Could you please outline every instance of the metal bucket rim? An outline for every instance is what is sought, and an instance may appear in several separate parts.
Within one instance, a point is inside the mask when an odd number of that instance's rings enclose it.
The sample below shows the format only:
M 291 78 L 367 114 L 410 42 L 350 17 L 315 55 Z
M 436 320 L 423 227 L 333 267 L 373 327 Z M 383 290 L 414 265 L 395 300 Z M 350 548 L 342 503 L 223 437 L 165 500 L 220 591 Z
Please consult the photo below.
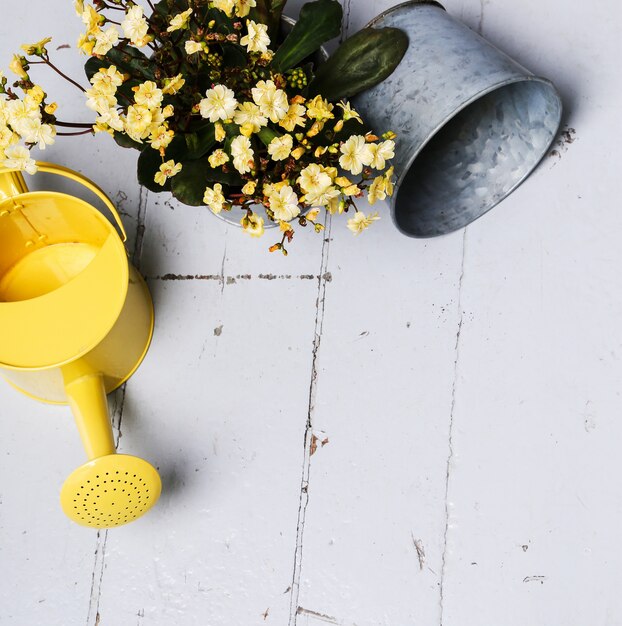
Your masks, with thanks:
M 423 5 L 434 6 L 446 11 L 446 8 L 441 3 L 434 0 L 406 0 L 406 1 L 389 8 L 379 14 L 366 24 L 364 28 L 370 28 L 375 26 L 376 22 L 390 14 L 403 8 L 413 5 Z
M 559 114 L 556 126 L 556 131 L 552 136 L 550 141 L 535 161 L 532 168 L 510 188 L 504 196 L 491 205 L 470 223 L 476 221 L 507 197 L 530 175 L 540 162 L 552 144 L 555 139 L 556 133 L 560 127 L 563 107 L 560 95 L 553 82 L 545 78 L 533 75 L 523 75 L 503 80 L 476 93 L 467 100 L 448 117 L 438 124 L 428 135 L 425 140 L 411 156 L 402 174 L 395 183 L 397 193 L 392 196 L 390 206 L 391 217 L 399 232 L 412 238 L 425 239 L 439 236 L 434 234 L 428 235 L 417 235 L 402 229 L 396 218 L 396 204 L 399 188 L 421 152 L 439 131 L 456 117 L 460 113 L 481 98 L 497 90 L 510 85 L 525 82 L 538 82 L 550 87 L 557 100 Z M 443 234 L 449 234 L 465 227 L 459 226 L 453 230 Z M 410 4 L 419 0 L 412 0 L 403 4 Z

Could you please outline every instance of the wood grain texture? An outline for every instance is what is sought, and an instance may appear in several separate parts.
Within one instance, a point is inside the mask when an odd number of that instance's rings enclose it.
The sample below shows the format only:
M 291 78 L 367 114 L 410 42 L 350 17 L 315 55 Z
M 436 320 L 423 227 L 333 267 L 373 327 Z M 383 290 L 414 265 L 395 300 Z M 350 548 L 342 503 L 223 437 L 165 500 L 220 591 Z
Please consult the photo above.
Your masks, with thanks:
M 61 513 L 57 494 L 63 480 L 84 458 L 69 411 L 36 404 L 3 385 L 0 389 L 0 624 L 115 626 L 137 625 L 411 626 L 480 624 L 581 626 L 622 622 L 622 606 L 615 586 L 622 573 L 618 528 L 621 514 L 619 437 L 622 289 L 618 179 L 622 82 L 617 66 L 622 9 L 612 0 L 590 5 L 549 0 L 509 4 L 500 0 L 446 0 L 447 9 L 533 71 L 555 80 L 567 110 L 558 142 L 530 179 L 498 207 L 464 231 L 436 240 L 414 241 L 397 234 L 384 207 L 382 221 L 356 239 L 336 217 L 323 237 L 299 231 L 288 258 L 266 253 L 268 239 L 252 240 L 208 213 L 138 189 L 134 176 L 134 152 L 120 150 L 106 137 L 59 141 L 44 156 L 92 176 L 118 204 L 131 233 L 131 250 L 154 294 L 158 322 L 152 350 L 133 380 L 112 398 L 119 449 L 144 456 L 159 466 L 164 482 L 162 501 L 148 516 L 126 527 L 98 533 L 73 526 Z M 71 44 L 56 53 L 60 65 L 79 76 L 80 61 L 73 48 L 80 26 L 69 3 L 52 8 L 42 0 L 30 1 L 28 33 L 22 34 L 23 8 L 8 4 L 0 28 L 0 52 L 4 67 L 22 42 L 52 34 L 57 45 Z M 344 0 L 345 38 L 391 4 L 385 0 Z M 77 91 L 45 78 L 68 117 L 84 111 Z

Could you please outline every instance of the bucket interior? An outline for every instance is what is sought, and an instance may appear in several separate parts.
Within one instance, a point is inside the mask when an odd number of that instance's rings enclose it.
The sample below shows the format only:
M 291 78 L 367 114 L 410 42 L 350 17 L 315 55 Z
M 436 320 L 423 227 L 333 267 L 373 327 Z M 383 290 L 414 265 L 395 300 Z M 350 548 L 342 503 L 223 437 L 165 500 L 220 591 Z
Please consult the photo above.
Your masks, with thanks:
M 527 177 L 544 155 L 555 137 L 561 116 L 561 103 L 553 87 L 547 82 L 527 79 L 500 87 L 474 101 L 438 130 L 416 157 L 401 182 L 395 200 L 395 220 L 399 228 L 408 235 L 419 237 L 430 237 L 443 234 L 462 228 L 494 207 Z
M 0 302 L 17 302 L 41 296 L 56 290 L 66 284 L 86 269 L 96 256 L 107 239 L 114 231 L 96 210 L 77 198 L 62 194 L 42 192 L 32 192 L 4 201 L 0 206 Z

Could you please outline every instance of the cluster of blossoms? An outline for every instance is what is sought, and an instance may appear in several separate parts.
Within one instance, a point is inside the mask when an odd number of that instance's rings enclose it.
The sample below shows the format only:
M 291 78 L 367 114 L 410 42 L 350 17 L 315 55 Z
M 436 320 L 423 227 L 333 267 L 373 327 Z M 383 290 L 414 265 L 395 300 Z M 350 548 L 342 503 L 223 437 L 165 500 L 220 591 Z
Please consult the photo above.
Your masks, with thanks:
M 241 226 L 251 236 L 263 235 L 265 218 L 279 226 L 282 239 L 269 249 L 286 252 L 285 243 L 294 236 L 294 223 L 322 231 L 321 215 L 354 211 L 346 226 L 357 235 L 380 217 L 376 213 L 364 214 L 356 208 L 355 200 L 366 195 L 370 205 L 393 194 L 393 168 L 387 163 L 394 155 L 394 133 L 377 136 L 366 130 L 360 116 L 346 100 L 334 103 L 306 89 L 313 75 L 309 64 L 281 72 L 271 66 L 275 54 L 267 25 L 251 18 L 257 0 L 195 0 L 185 3 L 187 10 L 173 10 L 180 4 L 166 0 L 167 9 L 146 16 L 142 8 L 129 0 L 93 0 L 94 5 L 75 0 L 74 6 L 86 29 L 77 43 L 81 51 L 91 57 L 90 87 L 83 90 L 87 107 L 98 115 L 89 132 L 109 132 L 119 143 L 140 149 L 139 169 L 149 166 L 150 188 L 168 190 L 185 202 L 178 190 L 196 182 L 186 180 L 189 164 L 202 163 L 200 198 L 215 213 L 241 209 Z M 49 60 L 44 41 L 23 49 L 38 58 L 37 62 L 16 56 L 11 66 L 26 94 L 21 100 L 2 82 L 2 90 L 10 99 L 0 102 L 0 155 L 3 165 L 34 172 L 35 166 L 27 150 L 35 145 L 44 148 L 55 140 L 55 104 L 46 105 L 44 90 L 30 82 L 27 72 L 30 63 L 45 63 L 62 74 Z M 204 142 L 204 152 L 189 158 L 178 142 L 198 133 Z M 103 11 L 118 11 L 120 19 L 112 20 Z M 21 138 L 26 146 L 17 145 Z
M 14 55 L 9 67 L 18 78 L 12 89 L 8 84 L 8 79 L 0 71 L 0 166 L 10 169 L 22 170 L 31 174 L 36 171 L 36 164 L 30 155 L 30 148 L 37 146 L 42 150 L 55 142 L 56 128 L 54 124 L 49 123 L 57 107 L 55 103 L 45 104 L 46 94 L 41 87 L 31 81 L 27 71 L 29 67 L 25 57 Z M 42 55 L 48 55 L 44 47 L 50 40 L 46 39 L 36 44 L 21 46 L 28 55 L 38 51 Z M 21 88 L 22 98 L 16 93 L 16 88 Z

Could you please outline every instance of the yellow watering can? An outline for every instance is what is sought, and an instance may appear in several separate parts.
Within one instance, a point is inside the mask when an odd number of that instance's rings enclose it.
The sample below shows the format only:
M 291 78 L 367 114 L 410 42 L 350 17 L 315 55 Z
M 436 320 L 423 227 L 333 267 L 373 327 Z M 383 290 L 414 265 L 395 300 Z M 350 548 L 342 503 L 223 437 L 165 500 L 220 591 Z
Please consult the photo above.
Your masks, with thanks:
M 108 528 L 131 522 L 152 507 L 160 496 L 161 480 L 154 467 L 140 458 L 116 453 L 106 395 L 124 383 L 138 367 L 147 352 L 153 330 L 153 306 L 147 286 L 135 268 L 129 264 L 124 244 L 127 236 L 115 207 L 100 188 L 76 172 L 53 164 L 38 163 L 39 171 L 60 175 L 80 183 L 97 195 L 111 212 L 121 233 L 122 239 L 111 223 L 91 205 L 76 197 L 56 192 L 29 191 L 21 173 L 0 168 L 0 373 L 18 390 L 45 403 L 70 404 L 89 460 L 69 476 L 61 489 L 61 505 L 68 517 L 79 524 L 97 528 Z

